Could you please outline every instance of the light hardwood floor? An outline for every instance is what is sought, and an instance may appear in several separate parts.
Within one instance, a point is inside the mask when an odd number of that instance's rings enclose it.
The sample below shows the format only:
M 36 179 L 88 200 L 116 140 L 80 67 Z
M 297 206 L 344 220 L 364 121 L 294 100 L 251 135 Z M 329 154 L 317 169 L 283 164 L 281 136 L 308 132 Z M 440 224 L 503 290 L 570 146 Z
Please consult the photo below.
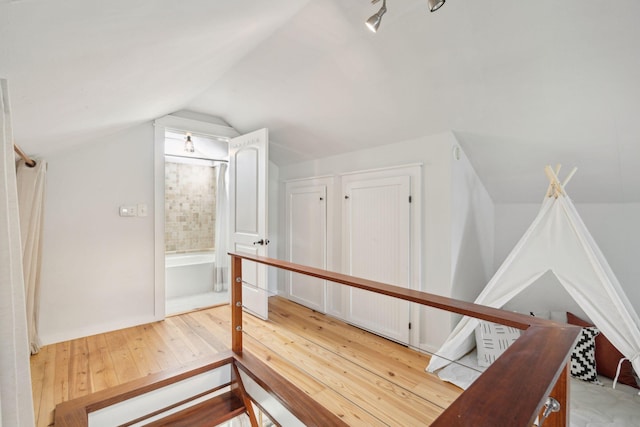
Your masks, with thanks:
M 263 322 L 249 315 L 244 316 L 244 349 L 260 358 L 319 402 L 353 426 L 410 426 L 427 425 L 461 393 L 459 389 L 424 371 L 428 356 L 318 313 L 279 297 L 271 297 L 269 303 L 269 322 Z M 52 425 L 54 407 L 59 403 L 163 370 L 172 370 L 197 361 L 204 361 L 213 354 L 228 348 L 230 344 L 230 309 L 227 305 L 167 318 L 167 320 L 47 346 L 31 359 L 34 408 L 38 427 Z

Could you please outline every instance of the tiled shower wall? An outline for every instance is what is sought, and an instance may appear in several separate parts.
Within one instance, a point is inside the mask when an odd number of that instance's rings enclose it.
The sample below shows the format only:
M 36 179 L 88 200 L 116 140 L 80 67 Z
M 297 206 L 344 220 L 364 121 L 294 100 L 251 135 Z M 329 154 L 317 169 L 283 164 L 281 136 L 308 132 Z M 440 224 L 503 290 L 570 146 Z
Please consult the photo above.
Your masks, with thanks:
M 214 250 L 216 184 L 214 167 L 165 162 L 165 251 L 169 253 Z

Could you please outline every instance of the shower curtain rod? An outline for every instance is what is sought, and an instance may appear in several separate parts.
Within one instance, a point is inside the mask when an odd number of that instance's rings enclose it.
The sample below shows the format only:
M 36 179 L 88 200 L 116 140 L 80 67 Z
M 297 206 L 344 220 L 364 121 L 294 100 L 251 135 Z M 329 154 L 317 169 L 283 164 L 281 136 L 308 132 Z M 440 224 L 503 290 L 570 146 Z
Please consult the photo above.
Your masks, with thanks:
M 190 156 L 186 156 L 170 154 L 165 154 L 165 157 L 173 157 L 189 159 L 202 160 L 210 161 L 215 162 L 221 162 L 228 163 L 228 160 L 215 159 L 199 157 Z
M 35 160 L 31 159 L 18 145 L 14 143 L 13 145 L 14 147 L 14 151 L 24 160 L 26 165 L 30 167 L 34 167 L 37 165 L 36 164 Z

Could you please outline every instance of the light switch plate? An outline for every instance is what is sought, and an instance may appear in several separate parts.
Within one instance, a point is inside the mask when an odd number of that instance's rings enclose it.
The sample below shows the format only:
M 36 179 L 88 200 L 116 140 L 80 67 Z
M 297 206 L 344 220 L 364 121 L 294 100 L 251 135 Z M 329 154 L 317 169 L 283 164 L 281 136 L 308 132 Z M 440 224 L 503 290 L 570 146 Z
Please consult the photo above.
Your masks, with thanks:
M 120 206 L 119 209 L 119 213 L 121 217 L 132 217 L 137 216 L 137 208 L 134 204 L 129 206 Z

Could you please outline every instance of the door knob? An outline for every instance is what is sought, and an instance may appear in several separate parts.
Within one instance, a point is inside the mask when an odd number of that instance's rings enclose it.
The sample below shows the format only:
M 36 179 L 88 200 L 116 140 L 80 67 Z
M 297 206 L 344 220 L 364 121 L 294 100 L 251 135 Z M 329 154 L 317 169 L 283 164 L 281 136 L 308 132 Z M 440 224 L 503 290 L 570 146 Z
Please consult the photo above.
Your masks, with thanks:
M 269 240 L 267 239 L 261 239 L 253 243 L 253 245 L 267 245 L 269 242 Z

